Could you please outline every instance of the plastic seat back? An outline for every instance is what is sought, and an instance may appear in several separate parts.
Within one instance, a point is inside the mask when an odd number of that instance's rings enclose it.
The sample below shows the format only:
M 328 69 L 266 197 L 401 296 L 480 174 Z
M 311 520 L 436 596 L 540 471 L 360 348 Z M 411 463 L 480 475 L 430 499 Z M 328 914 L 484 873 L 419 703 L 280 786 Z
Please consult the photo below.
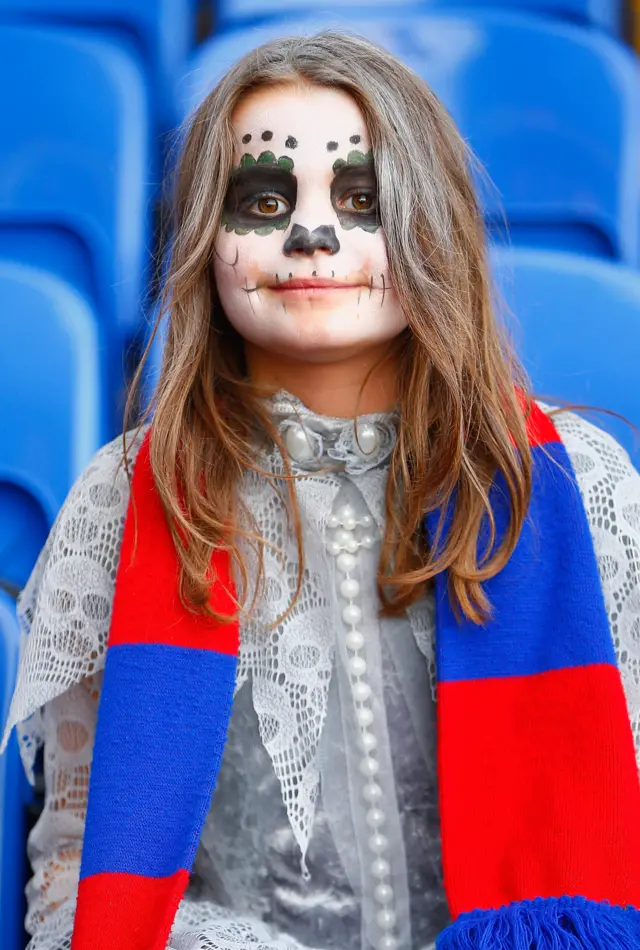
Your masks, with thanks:
M 508 307 L 507 324 L 538 396 L 552 402 L 557 399 L 577 405 L 586 405 L 619 413 L 640 428 L 640 388 L 638 384 L 638 355 L 640 351 L 640 272 L 622 265 L 571 254 L 534 250 L 502 248 L 492 250 L 495 278 L 500 296 Z M 593 420 L 614 434 L 631 454 L 637 467 L 640 457 L 640 439 L 627 424 L 604 414 L 597 414 Z

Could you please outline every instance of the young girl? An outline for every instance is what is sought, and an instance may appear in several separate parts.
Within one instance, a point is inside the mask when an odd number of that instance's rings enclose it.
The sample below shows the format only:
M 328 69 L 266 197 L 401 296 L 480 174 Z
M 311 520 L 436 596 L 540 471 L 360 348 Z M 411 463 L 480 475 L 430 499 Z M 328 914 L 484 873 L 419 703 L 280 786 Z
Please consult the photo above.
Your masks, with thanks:
M 431 946 L 515 950 L 632 948 L 640 937 L 640 789 L 633 745 L 640 714 L 640 480 L 614 440 L 570 412 L 551 416 L 533 402 L 492 316 L 483 231 L 462 140 L 434 95 L 402 63 L 361 39 L 329 33 L 274 42 L 249 54 L 221 81 L 192 118 L 179 169 L 173 254 L 166 293 L 170 325 L 152 424 L 125 437 L 104 448 L 74 486 L 20 601 L 26 641 L 6 733 L 18 722 L 26 770 L 43 742 L 47 801 L 28 843 L 34 874 L 28 886 L 30 950 L 223 950 L 309 947 L 318 950 L 423 950 Z

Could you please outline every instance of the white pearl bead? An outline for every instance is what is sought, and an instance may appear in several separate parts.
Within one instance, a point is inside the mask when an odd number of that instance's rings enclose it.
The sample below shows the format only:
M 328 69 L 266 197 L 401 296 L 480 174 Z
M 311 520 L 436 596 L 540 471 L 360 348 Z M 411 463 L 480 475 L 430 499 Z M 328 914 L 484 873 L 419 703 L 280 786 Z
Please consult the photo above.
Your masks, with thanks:
M 357 525 L 357 521 L 356 521 L 355 517 L 349 517 L 344 519 L 342 523 L 344 528 L 349 531 L 354 531 Z
M 362 733 L 361 737 L 361 741 L 362 747 L 365 751 L 370 752 L 376 749 L 377 745 L 377 740 L 376 736 L 372 733 L 367 731 Z
M 363 527 L 368 528 L 373 526 L 373 519 L 371 515 L 365 514 L 361 519 L 359 524 Z
M 375 538 L 370 534 L 366 534 L 361 537 L 360 542 L 361 546 L 367 549 L 371 549 L 375 544 Z
M 374 890 L 374 897 L 379 903 L 384 904 L 392 902 L 394 898 L 394 892 L 391 886 L 387 884 L 377 884 Z
M 340 592 L 345 599 L 350 600 L 358 596 L 360 592 L 360 585 L 358 581 L 352 578 L 347 578 L 342 581 L 340 585 Z
M 373 723 L 374 718 L 373 713 L 368 707 L 363 707 L 356 710 L 356 715 L 358 722 L 360 726 L 365 728 L 369 726 Z
M 333 540 L 335 541 L 343 547 L 347 544 L 346 543 L 353 539 L 351 533 L 343 528 L 337 528 L 333 536 Z
M 366 818 L 367 824 L 372 828 L 377 828 L 384 824 L 385 820 L 385 815 L 381 808 L 372 807 L 367 813 Z
M 388 861 L 382 858 L 378 858 L 371 864 L 371 872 L 374 877 L 378 879 L 383 879 L 389 876 L 390 872 L 390 865 Z
M 369 456 L 375 451 L 379 444 L 379 435 L 376 426 L 370 423 L 359 423 L 357 433 L 356 450 L 361 456 L 365 458 Z
M 360 545 L 356 538 L 352 535 L 345 541 L 344 545 L 344 549 L 351 554 L 355 554 L 358 550 Z
M 331 514 L 327 519 L 327 528 L 334 529 L 339 527 L 340 523 L 338 518 L 335 514 Z
M 369 848 L 372 852 L 379 854 L 388 849 L 388 839 L 383 834 L 377 833 L 370 837 L 368 842 Z
M 357 625 L 362 619 L 362 609 L 356 604 L 347 604 L 342 611 L 342 617 L 345 622 L 350 625 Z
M 367 777 L 373 777 L 379 772 L 379 764 L 377 760 L 370 757 L 365 757 L 360 764 L 360 772 Z
M 390 908 L 386 908 L 380 911 L 375 917 L 380 928 L 384 930 L 391 930 L 395 925 L 397 920 L 395 911 Z
M 344 522 L 349 519 L 355 519 L 356 512 L 353 506 L 349 504 L 345 504 L 336 511 L 336 515 L 340 522 L 344 525 Z
M 287 428 L 285 435 L 285 444 L 287 451 L 293 460 L 302 463 L 309 462 L 314 458 L 315 454 L 313 445 L 302 425 L 296 424 Z
M 359 630 L 351 630 L 346 634 L 345 641 L 349 650 L 354 651 L 358 651 L 362 649 L 364 645 L 364 636 Z
M 385 934 L 380 940 L 377 945 L 378 950 L 398 950 L 399 945 L 398 941 L 394 935 L 390 934 Z
M 366 801 L 370 803 L 374 803 L 380 801 L 382 797 L 382 788 L 375 782 L 368 782 L 363 788 L 363 796 Z
M 330 555 L 336 557 L 340 554 L 342 550 L 342 546 L 335 540 L 330 540 L 326 546 L 327 550 Z
M 361 657 L 355 656 L 348 661 L 348 667 L 349 671 L 353 676 L 358 677 L 364 675 L 367 670 L 367 665 L 365 660 Z
M 338 557 L 336 563 L 338 568 L 342 573 L 349 574 L 356 567 L 357 559 L 351 554 L 343 551 Z
M 352 685 L 353 696 L 357 702 L 365 702 L 371 696 L 371 687 L 365 682 L 360 681 Z

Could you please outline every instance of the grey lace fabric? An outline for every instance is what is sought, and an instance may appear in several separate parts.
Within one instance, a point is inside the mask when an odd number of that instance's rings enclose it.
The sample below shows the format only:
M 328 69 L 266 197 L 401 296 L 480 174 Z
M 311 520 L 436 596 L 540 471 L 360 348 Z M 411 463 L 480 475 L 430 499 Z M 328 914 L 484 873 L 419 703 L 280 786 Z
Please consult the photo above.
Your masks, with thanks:
M 217 789 L 198 851 L 190 889 L 178 912 L 169 947 L 175 950 L 295 950 L 368 950 L 382 941 L 370 849 L 369 805 L 363 800 L 362 751 L 354 717 L 345 627 L 336 590 L 341 581 L 325 543 L 332 513 L 346 505 L 369 525 L 373 543 L 359 552 L 357 577 L 361 590 L 363 649 L 375 718 L 374 733 L 384 799 L 386 854 L 394 893 L 395 939 L 401 948 L 427 948 L 448 921 L 441 871 L 436 772 L 432 599 L 427 597 L 405 618 L 381 622 L 375 608 L 375 567 L 382 524 L 387 461 L 393 445 L 395 421 L 391 415 L 364 419 L 377 433 L 375 452 L 362 453 L 351 422 L 316 416 L 283 393 L 273 404 L 286 441 L 288 428 L 305 432 L 312 450 L 298 468 L 297 493 L 304 519 L 306 566 L 302 594 L 293 612 L 279 625 L 269 627 L 291 595 L 297 564 L 277 494 L 265 479 L 248 475 L 243 494 L 247 512 L 273 546 L 267 560 L 268 582 L 259 612 L 241 627 L 241 651 L 231 727 Z M 16 724 L 25 768 L 31 774 L 36 750 L 44 742 L 46 806 L 28 841 L 34 874 L 27 889 L 29 950 L 69 950 L 93 744 L 115 576 L 129 492 L 120 439 L 100 452 L 71 492 L 20 601 L 23 638 L 19 677 L 4 735 Z M 597 553 L 610 622 L 638 749 L 640 732 L 640 478 L 617 442 L 575 414 L 563 413 L 555 419 L 576 470 Z M 264 460 L 277 476 L 283 463 L 274 452 Z

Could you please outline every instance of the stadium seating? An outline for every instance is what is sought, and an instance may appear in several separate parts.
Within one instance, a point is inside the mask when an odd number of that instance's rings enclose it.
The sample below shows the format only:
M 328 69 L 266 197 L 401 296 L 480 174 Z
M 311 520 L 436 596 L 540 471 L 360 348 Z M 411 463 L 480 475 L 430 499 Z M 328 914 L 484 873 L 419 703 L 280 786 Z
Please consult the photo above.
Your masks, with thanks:
M 355 28 L 364 10 L 368 16 L 372 11 L 387 11 L 401 17 L 405 11 L 432 9 L 483 7 L 492 6 L 514 11 L 531 11 L 560 19 L 597 26 L 614 34 L 621 32 L 622 4 L 619 0 L 493 0 L 491 4 L 478 0 L 465 0 L 464 5 L 451 0 L 324 0 L 320 5 L 322 11 L 339 10 L 341 15 L 350 17 Z M 295 16 L 306 13 L 310 6 L 302 0 L 219 0 L 215 5 L 218 24 L 225 29 L 273 18 Z
M 27 866 L 25 845 L 26 827 L 26 804 L 31 795 L 20 760 L 17 739 L 14 731 L 6 751 L 0 759 L 0 946 L 5 950 L 16 950 L 24 945 L 23 938 L 24 898 L 23 891 Z M 0 707 L 3 723 L 5 722 L 14 685 L 19 655 L 19 631 L 13 599 L 0 589 Z
M 500 297 L 508 309 L 507 325 L 532 381 L 536 394 L 553 402 L 555 398 L 575 404 L 594 406 L 620 413 L 636 427 L 640 427 L 640 388 L 638 384 L 638 366 L 640 350 L 640 271 L 578 255 L 538 250 L 494 249 L 492 255 L 495 277 Z M 613 433 L 631 454 L 637 468 L 640 462 L 640 435 L 619 420 L 603 414 L 593 418 L 597 423 Z M 515 316 L 514 326 L 508 314 Z
M 357 21 L 357 31 L 392 50 L 423 76 L 446 105 L 491 177 L 496 189 L 478 183 L 489 223 L 498 226 L 504 208 L 514 242 L 592 253 L 637 264 L 640 258 L 640 177 L 637 170 L 640 151 L 640 88 L 638 66 L 630 52 L 601 32 L 529 16 L 480 11 L 472 14 L 363 18 Z M 184 113 L 194 107 L 232 62 L 259 43 L 287 34 L 307 33 L 329 26 L 356 26 L 351 20 L 334 17 L 290 20 L 215 36 L 196 54 L 180 91 Z
M 172 93 L 194 39 L 197 0 L 2 0 L 2 19 L 23 21 L 29 24 L 46 23 L 87 26 L 104 34 L 131 40 L 144 64 L 157 118 L 162 126 L 166 118 Z
M 120 347 L 122 338 L 134 332 L 139 319 L 149 241 L 146 219 L 150 190 L 149 119 L 143 71 L 138 61 L 111 43 L 80 31 L 0 25 L 0 256 L 48 267 L 93 299 L 102 319 Z
M 103 378 L 100 367 L 101 339 L 96 317 L 86 300 L 72 287 L 45 271 L 0 259 L 0 350 L 2 354 L 2 372 L 0 376 L 0 404 L 4 408 L 0 418 L 0 580 L 19 587 L 24 583 L 53 520 L 72 483 L 100 445 L 106 441 Z

